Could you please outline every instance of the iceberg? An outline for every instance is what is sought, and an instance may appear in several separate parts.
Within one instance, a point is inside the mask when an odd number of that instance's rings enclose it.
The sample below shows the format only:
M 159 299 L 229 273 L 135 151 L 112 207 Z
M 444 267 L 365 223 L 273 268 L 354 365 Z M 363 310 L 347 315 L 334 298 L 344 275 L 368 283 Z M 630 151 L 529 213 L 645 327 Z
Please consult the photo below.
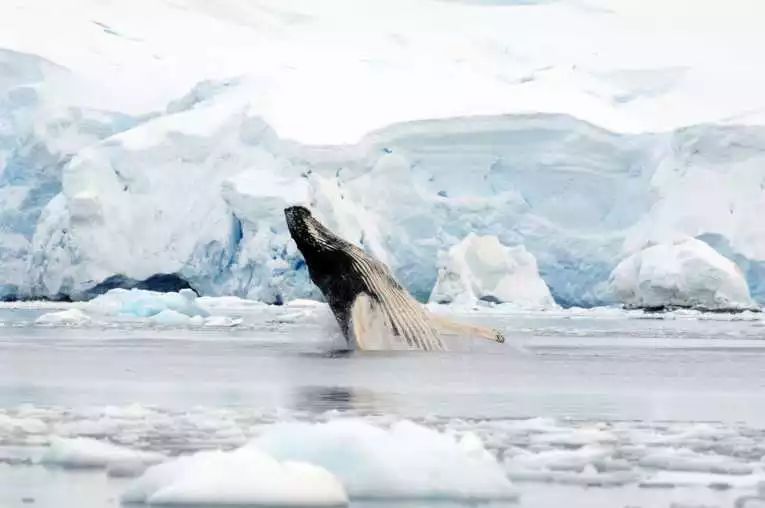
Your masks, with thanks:
M 252 447 L 246 447 L 231 451 L 203 451 L 189 456 L 185 456 L 151 467 L 130 485 L 121 498 L 123 503 L 143 503 L 153 506 L 170 505 L 197 506 L 299 506 L 344 506 L 348 504 L 347 494 L 339 480 L 325 469 L 307 463 L 286 461 L 281 462 Z
M 624 259 L 611 274 L 610 283 L 616 295 L 627 307 L 653 309 L 690 308 L 712 311 L 739 311 L 756 309 L 757 305 L 752 299 L 744 276 L 735 263 L 721 255 L 704 242 L 690 238 L 669 244 L 659 244 L 648 247 Z
M 379 427 L 360 419 L 331 420 L 326 423 L 281 423 L 268 427 L 250 444 L 281 460 L 298 460 L 320 465 L 340 477 L 351 499 L 392 499 L 507 500 L 516 498 L 517 494 L 494 456 L 486 450 L 480 439 L 474 434 L 466 434 L 460 437 L 449 433 L 439 432 L 406 420 L 396 423 L 389 429 Z
M 129 290 L 118 288 L 110 291 L 87 302 L 83 307 L 95 314 L 141 318 L 154 317 L 161 323 L 168 323 L 177 322 L 179 317 L 183 320 L 196 316 L 206 317 L 210 314 L 206 309 L 197 304 L 197 295 L 190 289 L 183 289 L 177 293 L 173 292 L 163 293 L 145 290 L 133 289 Z
M 465 305 L 473 305 L 480 301 L 499 303 L 509 303 L 521 308 L 539 309 L 554 308 L 555 304 L 546 283 L 539 277 L 536 260 L 523 246 L 504 247 L 495 236 L 479 236 L 471 234 L 445 252 L 440 253 L 438 279 L 429 298 L 430 302 L 435 303 Z
M 70 309 L 46 313 L 42 315 L 35 320 L 36 324 L 56 326 L 67 325 L 81 325 L 90 322 L 91 318 L 81 310 L 76 308 L 72 308 Z

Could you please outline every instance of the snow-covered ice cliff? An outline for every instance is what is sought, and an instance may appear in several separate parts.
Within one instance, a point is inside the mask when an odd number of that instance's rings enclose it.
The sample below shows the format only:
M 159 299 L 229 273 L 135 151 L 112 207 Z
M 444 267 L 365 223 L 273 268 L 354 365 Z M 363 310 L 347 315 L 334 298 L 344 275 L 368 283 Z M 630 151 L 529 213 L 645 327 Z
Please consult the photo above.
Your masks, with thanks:
M 407 16 L 396 15 L 399 4 L 364 2 L 355 4 L 296 2 L 287 8 L 277 2 L 220 1 L 215 10 L 198 2 L 135 2 L 130 9 L 88 1 L 68 9 L 35 0 L 0 6 L 0 114 L 0 297 L 87 297 L 115 286 L 191 288 L 208 295 L 232 294 L 274 302 L 318 296 L 284 227 L 282 209 L 286 204 L 307 203 L 333 228 L 386 262 L 417 297 L 426 300 L 436 281 L 438 251 L 449 249 L 470 233 L 496 236 L 504 246 L 523 245 L 538 261 L 540 274 L 559 304 L 588 306 L 616 301 L 607 279 L 620 260 L 653 244 L 688 237 L 698 238 L 741 267 L 755 300 L 765 303 L 765 234 L 757 219 L 765 214 L 765 101 L 760 93 L 765 75 L 751 70 L 764 35 L 751 22 L 754 5 L 738 0 L 721 11 L 702 6 L 686 16 L 667 8 L 680 24 L 654 23 L 643 9 L 600 2 L 422 2 Z M 50 43 L 50 19 L 63 28 L 58 43 Z M 418 30 L 426 18 L 432 31 Z M 172 35 L 163 20 L 173 18 Z

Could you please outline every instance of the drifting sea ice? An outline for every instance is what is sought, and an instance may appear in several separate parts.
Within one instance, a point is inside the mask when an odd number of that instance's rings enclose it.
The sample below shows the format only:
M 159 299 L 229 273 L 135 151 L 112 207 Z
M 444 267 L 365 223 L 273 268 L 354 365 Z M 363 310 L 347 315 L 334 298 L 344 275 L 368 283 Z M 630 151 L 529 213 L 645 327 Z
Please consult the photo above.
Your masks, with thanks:
M 72 308 L 70 309 L 46 313 L 37 318 L 35 322 L 37 324 L 54 326 L 81 325 L 91 322 L 91 318 L 81 310 L 76 308 Z
M 227 452 L 221 451 L 203 451 L 152 467 L 131 485 L 122 497 L 122 502 L 156 505 L 209 505 L 312 506 L 339 506 L 348 504 L 348 497 L 340 481 L 325 469 L 306 463 L 286 461 L 281 462 L 251 446 Z
M 517 494 L 495 457 L 486 450 L 480 438 L 469 432 L 459 438 L 449 433 L 436 431 L 406 420 L 399 421 L 386 429 L 359 419 L 344 419 L 320 423 L 281 423 L 269 427 L 251 444 L 281 459 L 302 460 L 321 465 L 338 476 L 343 482 L 351 498 L 396 499 L 452 499 L 473 500 L 514 499 Z
M 69 438 L 55 437 L 51 439 L 49 447 L 41 457 L 41 463 L 69 468 L 104 468 L 125 463 L 150 465 L 161 462 L 164 458 L 163 454 L 136 450 L 106 442 L 84 437 Z
M 118 289 L 111 290 L 106 293 L 95 298 L 86 304 L 87 309 L 94 313 L 142 318 L 156 316 L 165 311 L 169 311 L 189 317 L 198 316 L 206 317 L 210 313 L 197 303 L 197 295 L 191 289 L 183 289 L 178 292 L 169 292 L 165 293 L 138 289 Z

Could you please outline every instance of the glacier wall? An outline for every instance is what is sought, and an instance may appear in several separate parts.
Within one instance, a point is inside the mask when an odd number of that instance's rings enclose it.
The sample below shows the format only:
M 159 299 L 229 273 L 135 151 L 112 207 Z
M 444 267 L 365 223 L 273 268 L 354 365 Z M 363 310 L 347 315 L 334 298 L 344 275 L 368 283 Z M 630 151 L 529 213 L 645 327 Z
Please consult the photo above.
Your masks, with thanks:
M 0 80 L 0 104 L 4 120 L 0 134 L 0 297 L 88 298 L 106 284 L 173 276 L 206 295 L 231 294 L 276 303 L 296 297 L 319 297 L 286 230 L 281 209 L 294 202 L 309 205 L 334 229 L 389 264 L 414 295 L 425 301 L 436 279 L 438 254 L 471 233 L 497 236 L 504 245 L 524 245 L 538 260 L 541 274 L 559 304 L 588 306 L 614 302 L 607 283 L 611 270 L 628 255 L 652 244 L 690 236 L 702 239 L 743 268 L 755 299 L 765 303 L 765 235 L 758 218 L 765 216 L 765 127 L 701 125 L 663 133 L 617 134 L 565 115 L 542 114 L 472 117 L 402 123 L 372 133 L 353 145 L 311 146 L 280 138 L 252 104 L 258 90 L 243 80 L 204 82 L 159 112 L 138 117 L 74 108 L 53 108 L 34 91 L 41 72 L 66 73 L 40 60 L 33 60 L 31 74 L 22 69 L 25 56 L 4 54 L 4 66 L 13 65 L 15 80 Z
M 42 58 L 0 48 L 0 300 L 29 294 L 30 281 L 28 277 L 29 264 L 32 254 L 32 240 L 42 211 L 61 191 L 63 168 L 81 148 L 133 126 L 138 121 L 126 115 L 68 106 L 45 100 L 42 91 L 45 86 L 55 86 L 69 78 L 66 70 Z M 47 292 L 47 297 L 66 296 Z

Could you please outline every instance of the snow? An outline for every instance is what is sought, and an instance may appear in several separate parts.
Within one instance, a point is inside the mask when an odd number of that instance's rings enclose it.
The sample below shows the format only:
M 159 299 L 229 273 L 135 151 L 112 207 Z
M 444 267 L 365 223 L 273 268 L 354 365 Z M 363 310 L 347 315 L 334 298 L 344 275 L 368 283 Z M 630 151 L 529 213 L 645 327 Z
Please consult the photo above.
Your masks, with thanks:
M 610 283 L 619 300 L 629 307 L 642 308 L 686 307 L 708 310 L 738 310 L 753 309 L 758 306 L 751 298 L 746 280 L 737 265 L 721 255 L 705 243 L 696 239 L 690 238 L 669 244 L 653 245 L 624 259 L 611 274 Z
M 283 423 L 267 428 L 253 441 L 253 445 L 282 460 L 301 460 L 320 465 L 338 476 L 345 486 L 351 498 L 398 499 L 452 499 L 473 500 L 512 499 L 517 495 L 495 458 L 487 451 L 479 438 L 471 433 L 460 437 L 436 431 L 408 421 L 397 422 L 389 429 L 379 427 L 364 421 L 348 419 L 317 424 L 303 423 Z
M 41 459 L 41 463 L 70 468 L 103 468 L 127 462 L 147 465 L 160 462 L 164 458 L 160 453 L 135 450 L 103 441 L 84 437 L 68 438 L 54 437 Z
M 230 452 L 216 451 L 205 451 L 176 459 L 150 468 L 127 489 L 121 498 L 123 503 L 144 503 L 148 505 L 177 505 L 192 506 L 196 505 L 257 506 L 345 506 L 349 502 L 346 493 L 339 480 L 325 469 L 305 463 L 287 461 L 281 462 L 252 447 L 245 447 Z
M 429 298 L 431 302 L 464 305 L 473 305 L 480 300 L 498 303 L 510 303 L 521 308 L 544 309 L 556 306 L 547 286 L 539 276 L 536 260 L 523 246 L 507 247 L 502 245 L 496 236 L 478 236 L 471 233 L 446 252 L 440 253 L 438 279 Z
M 437 257 L 470 234 L 495 236 L 503 246 L 522 246 L 537 259 L 540 274 L 558 304 L 584 306 L 615 303 L 607 281 L 618 262 L 648 245 L 699 237 L 742 268 L 754 300 L 765 303 L 765 238 L 755 217 L 763 216 L 765 75 L 756 64 L 765 36 L 755 21 L 764 6 L 751 0 L 683 9 L 657 2 L 486 2 L 425 0 L 414 8 L 407 2 L 296 2 L 223 0 L 212 6 L 193 0 L 166 3 L 138 0 L 127 6 L 90 0 L 66 8 L 41 0 L 10 0 L 0 6 L 0 191 L 0 296 L 90 299 L 117 277 L 127 287 L 163 274 L 176 276 L 204 296 L 234 295 L 276 304 L 298 298 L 320 298 L 283 226 L 282 208 L 288 204 L 307 203 L 334 229 L 390 265 L 399 279 L 418 299 L 427 300 L 437 279 Z

